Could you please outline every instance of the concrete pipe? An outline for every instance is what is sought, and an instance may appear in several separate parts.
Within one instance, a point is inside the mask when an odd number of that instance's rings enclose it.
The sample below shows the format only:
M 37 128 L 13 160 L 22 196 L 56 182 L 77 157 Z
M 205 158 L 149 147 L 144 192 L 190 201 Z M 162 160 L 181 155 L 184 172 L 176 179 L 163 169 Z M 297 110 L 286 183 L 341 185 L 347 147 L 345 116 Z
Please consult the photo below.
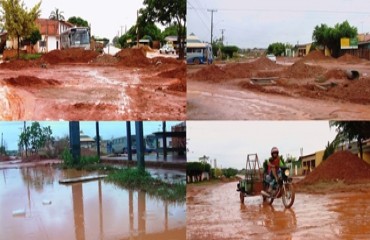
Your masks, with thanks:
M 357 70 L 347 70 L 346 73 L 348 79 L 350 80 L 354 80 L 359 78 L 360 74 Z

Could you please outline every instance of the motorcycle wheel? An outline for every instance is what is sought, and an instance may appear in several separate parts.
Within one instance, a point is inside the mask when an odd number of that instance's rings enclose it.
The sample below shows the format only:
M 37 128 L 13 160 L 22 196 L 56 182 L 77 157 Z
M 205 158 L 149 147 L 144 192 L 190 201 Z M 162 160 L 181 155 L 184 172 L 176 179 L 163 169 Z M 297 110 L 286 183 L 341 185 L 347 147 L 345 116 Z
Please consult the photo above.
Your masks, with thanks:
M 243 192 L 241 190 L 240 192 L 240 200 L 241 204 L 244 204 L 244 199 L 245 197 Z
M 293 205 L 295 198 L 295 192 L 292 184 L 286 184 L 284 190 L 282 194 L 282 200 L 285 207 L 285 208 L 289 208 Z

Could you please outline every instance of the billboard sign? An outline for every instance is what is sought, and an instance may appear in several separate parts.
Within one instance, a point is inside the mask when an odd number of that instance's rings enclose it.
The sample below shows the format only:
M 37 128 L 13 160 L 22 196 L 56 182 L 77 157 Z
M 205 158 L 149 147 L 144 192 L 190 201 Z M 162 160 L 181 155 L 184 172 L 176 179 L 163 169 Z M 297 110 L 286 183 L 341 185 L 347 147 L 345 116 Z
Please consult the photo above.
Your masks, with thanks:
M 341 38 L 340 42 L 341 44 L 341 49 L 358 49 L 358 39 L 356 38 Z

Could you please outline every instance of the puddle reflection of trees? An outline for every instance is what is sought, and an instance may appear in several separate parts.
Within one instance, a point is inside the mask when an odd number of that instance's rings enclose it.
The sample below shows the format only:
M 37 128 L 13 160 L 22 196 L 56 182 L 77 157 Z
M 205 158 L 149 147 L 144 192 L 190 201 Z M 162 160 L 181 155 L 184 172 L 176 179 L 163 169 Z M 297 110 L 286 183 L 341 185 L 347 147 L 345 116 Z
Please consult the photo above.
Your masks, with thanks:
M 33 167 L 28 168 L 21 168 L 20 170 L 23 182 L 28 188 L 32 188 L 39 192 L 39 193 L 43 191 L 45 185 L 52 185 L 55 179 L 55 172 L 52 167 Z

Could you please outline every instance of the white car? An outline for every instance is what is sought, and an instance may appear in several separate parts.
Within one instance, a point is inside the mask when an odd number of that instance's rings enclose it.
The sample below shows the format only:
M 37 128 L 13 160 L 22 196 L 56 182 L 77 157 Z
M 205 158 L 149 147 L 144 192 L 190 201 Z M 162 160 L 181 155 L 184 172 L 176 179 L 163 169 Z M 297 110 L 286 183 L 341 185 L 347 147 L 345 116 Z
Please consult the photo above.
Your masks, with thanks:
M 159 52 L 162 54 L 163 53 L 167 54 L 170 53 L 174 54 L 175 53 L 175 49 L 171 46 L 167 45 L 163 45 L 161 49 L 159 49 Z
M 275 55 L 273 54 L 270 54 L 266 55 L 267 58 L 275 63 L 276 63 L 277 60 Z

